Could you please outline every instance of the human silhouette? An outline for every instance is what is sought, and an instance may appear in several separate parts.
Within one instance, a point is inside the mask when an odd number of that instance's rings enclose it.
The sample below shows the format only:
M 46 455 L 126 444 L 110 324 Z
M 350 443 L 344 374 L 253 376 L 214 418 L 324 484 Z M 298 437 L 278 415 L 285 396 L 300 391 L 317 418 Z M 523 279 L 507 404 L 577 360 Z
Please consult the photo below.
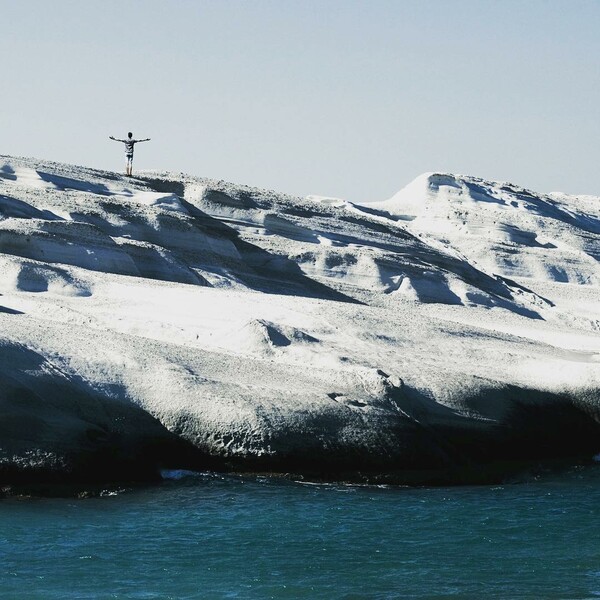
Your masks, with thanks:
M 143 139 L 137 140 L 133 138 L 132 132 L 128 132 L 128 139 L 119 139 L 112 136 L 108 136 L 110 140 L 121 142 L 125 144 L 126 162 L 126 176 L 132 176 L 132 169 L 134 150 L 134 144 L 141 142 L 150 141 L 150 138 Z

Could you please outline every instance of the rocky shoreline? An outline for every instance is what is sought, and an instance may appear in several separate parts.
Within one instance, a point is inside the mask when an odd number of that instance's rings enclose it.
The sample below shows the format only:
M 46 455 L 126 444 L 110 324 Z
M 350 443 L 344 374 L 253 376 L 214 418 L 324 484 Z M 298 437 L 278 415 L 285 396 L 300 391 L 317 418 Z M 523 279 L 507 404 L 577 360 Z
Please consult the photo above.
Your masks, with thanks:
M 363 206 L 331 198 L 301 198 L 184 175 L 161 173 L 126 179 L 117 174 L 27 159 L 1 158 L 0 179 L 0 485 L 7 495 L 15 490 L 90 489 L 113 482 L 159 482 L 161 469 L 269 474 L 314 480 L 407 485 L 452 485 L 501 481 L 537 464 L 589 459 L 600 452 L 600 214 L 600 198 L 536 194 L 517 186 L 449 175 L 427 174 L 387 202 Z

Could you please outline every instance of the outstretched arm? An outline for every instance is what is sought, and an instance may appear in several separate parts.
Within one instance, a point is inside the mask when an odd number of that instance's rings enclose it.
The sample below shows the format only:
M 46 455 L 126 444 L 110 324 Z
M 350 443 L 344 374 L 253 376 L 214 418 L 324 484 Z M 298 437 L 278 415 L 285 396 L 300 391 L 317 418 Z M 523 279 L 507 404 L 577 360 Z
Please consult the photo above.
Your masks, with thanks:
M 137 142 L 141 142 L 150 141 L 150 138 L 146 138 L 146 139 L 137 140 Z
M 109 136 L 109 140 L 110 138 L 111 140 L 121 142 L 125 142 L 125 140 L 118 139 L 112 136 Z

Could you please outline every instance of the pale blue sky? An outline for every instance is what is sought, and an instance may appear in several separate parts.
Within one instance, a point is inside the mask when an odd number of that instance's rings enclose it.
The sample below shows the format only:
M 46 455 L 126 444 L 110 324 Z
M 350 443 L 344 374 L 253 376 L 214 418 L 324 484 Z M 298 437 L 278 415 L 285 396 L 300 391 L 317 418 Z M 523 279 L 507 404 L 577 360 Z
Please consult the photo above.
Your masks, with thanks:
M 511 181 L 542 191 L 600 194 L 600 0 L 439 0 L 303 1 L 103 0 L 0 0 L 2 27 L 0 37 L 2 96 L 0 116 L 0 153 L 31 156 L 117 170 L 123 169 L 123 148 L 108 140 L 108 135 L 150 137 L 152 141 L 137 148 L 134 168 L 168 169 L 301 194 L 312 193 L 344 197 L 354 201 L 384 199 L 424 171 L 440 170 Z

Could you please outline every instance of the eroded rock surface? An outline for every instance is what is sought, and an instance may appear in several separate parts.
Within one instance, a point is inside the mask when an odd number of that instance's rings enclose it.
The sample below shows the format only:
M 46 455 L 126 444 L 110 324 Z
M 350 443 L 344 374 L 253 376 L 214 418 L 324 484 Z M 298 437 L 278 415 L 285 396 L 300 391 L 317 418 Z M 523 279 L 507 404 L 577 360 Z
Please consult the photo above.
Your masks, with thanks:
M 491 480 L 505 462 L 595 455 L 600 451 L 600 198 L 536 194 L 515 186 L 444 174 L 425 174 L 389 201 L 363 206 L 331 198 L 302 198 L 183 175 L 150 172 L 139 178 L 34 160 L 0 156 L 0 481 L 5 484 L 33 481 L 80 482 L 151 478 L 162 468 L 261 470 L 330 478 L 434 483 Z

